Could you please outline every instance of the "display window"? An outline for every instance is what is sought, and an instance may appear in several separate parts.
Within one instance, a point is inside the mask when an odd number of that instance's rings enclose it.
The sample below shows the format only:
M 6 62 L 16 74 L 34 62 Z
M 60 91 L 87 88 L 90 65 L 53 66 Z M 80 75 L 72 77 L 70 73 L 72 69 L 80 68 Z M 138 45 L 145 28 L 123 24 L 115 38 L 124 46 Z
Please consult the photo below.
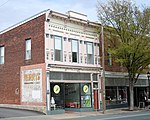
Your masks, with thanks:
M 78 84 L 65 84 L 65 107 L 68 108 L 80 108 L 80 98 L 79 89 L 80 85 L 79 87 L 80 84 L 76 83 Z
M 107 105 L 116 104 L 120 104 L 127 103 L 127 87 L 121 87 L 123 86 L 119 87 L 118 86 L 116 87 L 106 87 L 106 96 L 105 100 L 106 98 L 106 103 Z
M 84 107 L 82 108 L 87 107 L 91 107 L 91 84 L 81 84 L 81 107 Z
M 58 108 L 88 108 L 92 106 L 91 88 L 91 84 L 89 83 L 84 84 L 80 83 L 51 83 L 51 96 L 53 99 L 53 103 L 55 103 L 57 109 Z

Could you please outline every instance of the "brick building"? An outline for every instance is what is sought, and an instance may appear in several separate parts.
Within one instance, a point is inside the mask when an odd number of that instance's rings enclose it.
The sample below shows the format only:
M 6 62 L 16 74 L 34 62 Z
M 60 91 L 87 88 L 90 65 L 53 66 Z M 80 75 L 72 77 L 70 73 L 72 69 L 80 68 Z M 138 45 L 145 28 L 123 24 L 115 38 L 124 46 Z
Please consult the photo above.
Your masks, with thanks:
M 49 10 L 46 10 L 19 23 L 0 32 L 0 100 L 0 104 L 13 104 L 25 106 L 36 106 L 38 110 L 41 106 L 47 114 L 51 114 L 53 112 L 61 112 L 65 110 L 76 110 L 81 111 L 88 110 L 101 109 L 100 105 L 101 101 L 101 97 L 100 93 L 101 85 L 100 86 L 101 81 L 100 77 L 101 75 L 101 71 L 99 49 L 99 37 L 97 33 L 97 27 L 99 27 L 99 24 L 92 22 L 88 20 L 86 15 L 70 11 L 66 14 L 64 14 Z
M 112 39 L 116 39 L 116 35 L 115 37 L 113 33 L 111 33 L 110 29 L 106 28 L 104 30 L 104 37 L 105 43 L 104 47 L 105 51 L 105 83 L 106 101 L 106 107 L 109 108 L 124 107 L 128 106 L 129 100 L 129 87 L 128 74 L 126 69 L 120 64 L 116 62 L 114 57 L 109 53 L 109 48 L 111 48 L 115 45 L 113 44 L 117 45 L 117 43 L 114 43 L 114 41 Z M 147 75 L 145 74 L 141 74 L 138 79 L 136 83 L 135 82 L 134 93 L 134 102 L 135 106 L 139 107 L 140 95 L 145 93 L 144 92 L 145 90 L 145 92 L 149 91 L 147 89 L 149 85 Z M 102 55 L 101 52 L 101 48 L 100 51 L 100 56 Z M 100 40 L 100 44 L 101 46 L 101 42 Z M 110 37 L 112 38 L 110 39 L 109 36 Z

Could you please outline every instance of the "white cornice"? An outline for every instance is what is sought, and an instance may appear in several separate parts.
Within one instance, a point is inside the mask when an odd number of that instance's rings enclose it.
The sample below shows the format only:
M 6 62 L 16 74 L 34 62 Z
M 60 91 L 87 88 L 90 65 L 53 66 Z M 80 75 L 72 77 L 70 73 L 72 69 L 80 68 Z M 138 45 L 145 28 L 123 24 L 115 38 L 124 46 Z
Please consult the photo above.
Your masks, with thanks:
M 35 15 L 20 22 L 16 24 L 1 31 L 0 30 L 0 34 L 2 34 L 19 26 L 27 22 L 40 16 L 44 14 L 46 14 L 46 20 L 50 19 L 51 14 L 52 15 L 57 16 L 62 18 L 71 20 L 77 22 L 84 23 L 82 24 L 87 24 L 93 26 L 99 27 L 100 24 L 96 22 L 92 22 L 88 20 L 87 21 L 85 20 L 81 20 L 80 18 L 76 18 L 68 16 L 67 14 L 63 14 L 58 12 L 53 11 L 49 9 L 45 10 Z
M 50 19 L 51 14 L 52 15 L 57 16 L 61 18 L 67 19 L 75 22 L 79 22 L 85 24 L 87 24 L 93 26 L 99 27 L 101 25 L 99 23 L 90 21 L 88 20 L 84 20 L 79 18 L 68 16 L 70 15 L 60 13 L 55 11 L 49 10 L 49 15 L 48 13 L 46 18 L 49 19 Z

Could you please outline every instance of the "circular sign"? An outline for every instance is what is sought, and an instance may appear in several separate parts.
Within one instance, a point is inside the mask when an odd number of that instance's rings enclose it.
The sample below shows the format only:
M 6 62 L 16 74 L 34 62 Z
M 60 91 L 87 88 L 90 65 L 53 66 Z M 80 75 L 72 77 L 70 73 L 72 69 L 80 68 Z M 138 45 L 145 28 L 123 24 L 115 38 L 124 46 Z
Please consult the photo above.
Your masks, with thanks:
M 83 88 L 83 92 L 86 93 L 87 93 L 89 89 L 87 85 L 84 85 Z
M 54 93 L 57 94 L 60 92 L 60 88 L 59 85 L 55 85 L 53 89 Z

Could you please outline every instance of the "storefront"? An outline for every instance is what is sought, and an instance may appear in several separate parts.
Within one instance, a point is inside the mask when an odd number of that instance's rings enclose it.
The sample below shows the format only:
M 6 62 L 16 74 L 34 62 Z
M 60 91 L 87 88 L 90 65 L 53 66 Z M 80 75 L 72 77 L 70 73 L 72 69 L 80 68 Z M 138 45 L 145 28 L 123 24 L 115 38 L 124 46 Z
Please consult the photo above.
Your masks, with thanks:
M 65 109 L 70 108 L 77 108 L 75 109 L 82 108 L 91 108 L 92 106 L 91 84 L 89 83 L 51 83 L 51 98 L 53 97 L 55 101 L 56 107 L 57 108 L 61 108 Z
M 60 72 L 60 69 L 58 73 L 58 71 L 49 71 L 47 72 L 47 76 L 49 76 L 47 82 L 49 82 L 49 87 L 50 93 L 48 97 L 50 98 L 50 112 L 56 112 L 60 110 L 66 111 L 64 110 L 75 111 L 92 111 L 95 109 L 100 109 L 100 97 L 98 93 L 99 91 L 100 83 L 99 79 L 99 75 L 98 71 L 94 73 L 90 73 L 92 72 L 90 71 L 86 73 L 82 71 L 75 72 Z M 49 100 L 48 98 L 47 102 Z
M 128 79 L 127 74 L 123 73 L 115 73 L 115 74 L 110 72 L 106 72 L 106 88 L 105 86 L 106 92 L 106 105 L 107 109 L 114 108 L 123 107 L 127 107 L 129 104 L 129 83 Z M 135 84 L 134 91 L 134 100 L 135 106 L 137 106 L 138 108 L 139 104 L 140 94 L 144 94 L 144 91 L 146 91 L 148 85 L 148 81 L 147 81 L 146 77 L 141 75 Z
M 107 86 L 106 89 L 106 103 L 107 107 L 108 105 L 123 104 L 127 103 L 127 87 L 119 86 L 112 86 L 114 87 Z

